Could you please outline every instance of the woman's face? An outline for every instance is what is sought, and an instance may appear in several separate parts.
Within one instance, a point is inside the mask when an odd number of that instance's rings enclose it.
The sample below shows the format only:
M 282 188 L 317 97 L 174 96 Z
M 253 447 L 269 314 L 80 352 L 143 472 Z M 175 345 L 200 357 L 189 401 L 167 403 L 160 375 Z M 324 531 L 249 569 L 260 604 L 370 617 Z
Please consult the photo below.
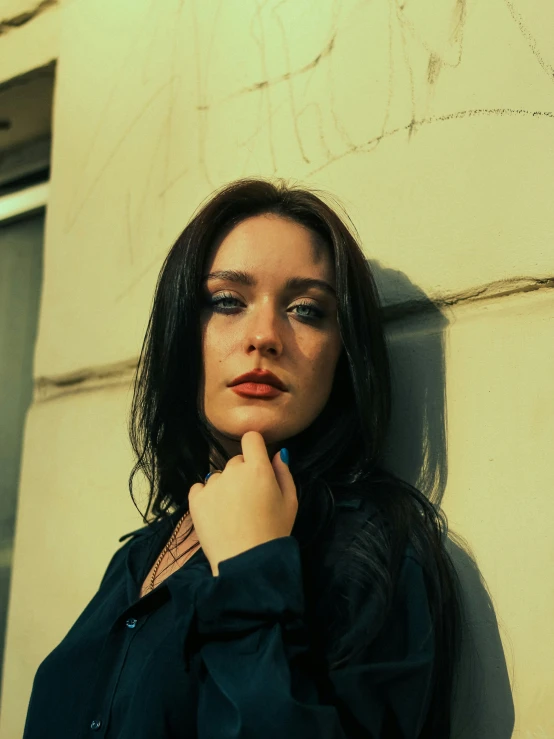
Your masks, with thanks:
M 247 218 L 230 231 L 208 258 L 203 283 L 204 302 L 201 319 L 203 364 L 204 371 L 200 389 L 204 413 L 227 452 L 232 456 L 242 453 L 240 442 L 243 434 L 250 430 L 258 431 L 264 437 L 270 459 L 287 439 L 308 427 L 324 408 L 331 391 L 335 370 L 342 346 L 337 319 L 334 267 L 326 249 L 316 245 L 312 232 L 295 222 L 269 214 Z M 230 385 L 235 378 L 256 368 L 271 370 L 284 384 L 287 390 L 270 399 L 243 397 L 235 393 Z M 325 281 L 331 288 L 330 293 L 315 286 L 285 287 L 290 278 L 307 278 Z M 249 285 L 223 277 L 205 276 L 224 270 L 247 273 L 252 279 Z

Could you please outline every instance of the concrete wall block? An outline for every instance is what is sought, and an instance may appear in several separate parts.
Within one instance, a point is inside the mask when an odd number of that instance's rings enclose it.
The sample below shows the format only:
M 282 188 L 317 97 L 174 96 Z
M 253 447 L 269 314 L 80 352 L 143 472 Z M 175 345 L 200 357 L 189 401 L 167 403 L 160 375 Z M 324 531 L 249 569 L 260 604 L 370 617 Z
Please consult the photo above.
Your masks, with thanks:
M 122 534 L 140 527 L 143 523 L 131 500 L 127 483 L 132 464 L 132 456 L 126 430 L 126 417 L 129 399 L 127 386 L 71 394 L 32 406 L 27 419 L 19 494 L 18 511 L 6 643 L 0 729 L 2 739 L 21 737 L 33 678 L 39 664 L 64 636 L 95 592 L 112 555 L 120 545 L 118 539 Z

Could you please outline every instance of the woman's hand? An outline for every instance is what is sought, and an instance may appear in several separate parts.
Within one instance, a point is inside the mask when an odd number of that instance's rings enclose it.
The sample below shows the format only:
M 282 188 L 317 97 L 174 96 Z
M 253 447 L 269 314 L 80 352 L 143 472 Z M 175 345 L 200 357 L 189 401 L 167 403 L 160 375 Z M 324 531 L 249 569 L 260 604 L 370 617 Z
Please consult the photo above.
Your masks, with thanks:
M 206 484 L 198 483 L 191 486 L 189 493 L 189 509 L 200 544 L 211 566 L 214 576 L 218 575 L 218 565 L 221 561 L 237 555 L 253 547 L 276 538 L 290 536 L 298 509 L 296 487 L 288 465 L 281 460 L 279 451 L 270 461 L 263 436 L 257 431 L 247 431 L 241 439 L 242 454 L 231 458 L 223 471 L 212 473 Z

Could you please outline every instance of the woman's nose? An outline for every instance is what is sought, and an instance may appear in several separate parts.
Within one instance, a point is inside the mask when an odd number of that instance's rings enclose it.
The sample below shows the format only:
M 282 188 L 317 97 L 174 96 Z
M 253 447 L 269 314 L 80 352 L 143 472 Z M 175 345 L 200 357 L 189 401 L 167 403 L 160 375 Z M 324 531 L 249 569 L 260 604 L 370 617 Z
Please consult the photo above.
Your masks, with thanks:
M 282 336 L 283 328 L 281 325 L 281 320 L 277 310 L 270 306 L 265 306 L 252 312 L 250 320 L 245 323 L 246 335 L 247 341 L 259 348 L 271 346 L 277 349 L 282 346 Z

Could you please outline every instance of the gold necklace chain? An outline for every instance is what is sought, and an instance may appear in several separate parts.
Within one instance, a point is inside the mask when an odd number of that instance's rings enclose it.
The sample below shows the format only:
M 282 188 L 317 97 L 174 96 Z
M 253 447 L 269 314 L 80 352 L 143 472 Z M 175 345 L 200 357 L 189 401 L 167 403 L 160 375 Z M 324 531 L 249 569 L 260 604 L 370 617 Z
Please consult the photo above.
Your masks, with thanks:
M 158 558 L 154 566 L 148 589 L 148 592 L 151 592 L 154 588 L 154 583 L 159 567 L 164 556 L 170 548 L 177 536 L 183 522 L 189 513 L 188 510 L 182 517 L 177 524 L 171 537 Z

